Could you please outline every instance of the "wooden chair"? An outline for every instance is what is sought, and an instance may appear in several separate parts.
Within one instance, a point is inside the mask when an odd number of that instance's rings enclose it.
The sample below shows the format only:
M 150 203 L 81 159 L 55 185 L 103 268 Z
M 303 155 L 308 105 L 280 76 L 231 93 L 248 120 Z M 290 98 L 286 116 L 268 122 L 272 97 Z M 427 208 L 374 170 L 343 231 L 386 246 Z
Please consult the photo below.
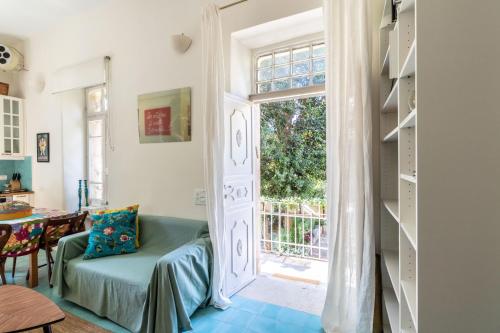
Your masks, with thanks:
M 12 228 L 10 225 L 4 224 L 0 224 L 0 255 L 1 253 L 3 248 L 8 241 L 10 237 L 12 232 Z M 0 274 L 2 282 L 2 284 L 6 285 L 5 270 L 5 264 L 6 258 L 0 256 Z
M 39 251 L 40 246 L 40 242 L 48 220 L 46 219 L 45 219 L 24 223 L 19 230 L 12 231 L 12 233 L 15 237 L 17 241 L 12 244 L 7 244 L 0 252 L 0 261 L 5 261 L 8 257 L 12 257 L 14 262 L 12 276 L 14 278 L 16 261 L 17 257 L 26 256 Z
M 52 273 L 52 267 L 54 260 L 51 253 L 54 247 L 56 247 L 61 238 L 72 234 L 80 232 L 85 230 L 85 226 L 84 223 L 88 213 L 86 212 L 80 214 L 76 213 L 54 218 L 50 218 L 46 226 L 40 248 L 45 250 L 48 269 L 49 286 L 52 287 L 50 282 Z M 42 265 L 38 267 L 45 266 Z

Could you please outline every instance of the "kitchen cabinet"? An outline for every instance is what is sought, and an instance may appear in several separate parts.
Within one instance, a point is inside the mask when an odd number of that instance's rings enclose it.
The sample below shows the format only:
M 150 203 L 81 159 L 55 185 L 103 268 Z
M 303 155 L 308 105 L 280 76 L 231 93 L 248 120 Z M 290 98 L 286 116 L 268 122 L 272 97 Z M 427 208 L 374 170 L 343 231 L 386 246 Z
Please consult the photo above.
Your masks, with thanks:
M 12 195 L 12 200 L 14 201 L 18 201 L 28 203 L 29 205 L 33 207 L 34 205 L 34 193 L 23 193 L 21 194 L 16 194 Z
M 24 123 L 23 100 L 19 98 L 8 96 L 0 96 L 0 153 L 2 158 L 9 158 L 24 157 L 24 146 L 25 142 L 24 137 L 24 130 L 25 128 Z
M 34 207 L 35 202 L 34 197 L 35 193 L 32 191 L 26 191 L 24 192 L 4 193 L 0 193 L 0 202 L 6 202 L 19 201 L 27 203 L 33 207 Z

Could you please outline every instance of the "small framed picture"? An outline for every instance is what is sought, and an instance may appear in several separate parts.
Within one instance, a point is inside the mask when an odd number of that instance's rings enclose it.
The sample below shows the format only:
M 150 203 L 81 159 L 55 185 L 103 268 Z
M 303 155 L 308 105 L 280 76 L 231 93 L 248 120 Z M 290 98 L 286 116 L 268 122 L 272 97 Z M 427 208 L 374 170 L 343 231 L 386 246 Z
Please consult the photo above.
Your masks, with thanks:
M 37 162 L 50 162 L 50 144 L 49 133 L 38 133 L 36 142 L 37 146 Z
M 9 84 L 1 82 L 0 83 L 0 95 L 8 95 L 9 91 Z
M 141 144 L 153 143 L 176 142 L 191 141 L 191 88 L 184 88 L 145 94 L 138 96 L 139 139 Z

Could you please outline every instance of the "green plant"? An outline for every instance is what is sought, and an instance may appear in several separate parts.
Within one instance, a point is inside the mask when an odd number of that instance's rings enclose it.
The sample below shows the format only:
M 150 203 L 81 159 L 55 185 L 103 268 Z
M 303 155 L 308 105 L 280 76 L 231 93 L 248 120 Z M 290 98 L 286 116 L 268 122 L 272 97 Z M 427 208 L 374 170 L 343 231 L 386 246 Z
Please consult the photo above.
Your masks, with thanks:
M 294 197 L 302 199 L 325 198 L 326 170 L 326 106 L 324 97 L 313 97 L 309 98 L 261 104 L 261 192 L 263 196 L 279 199 Z

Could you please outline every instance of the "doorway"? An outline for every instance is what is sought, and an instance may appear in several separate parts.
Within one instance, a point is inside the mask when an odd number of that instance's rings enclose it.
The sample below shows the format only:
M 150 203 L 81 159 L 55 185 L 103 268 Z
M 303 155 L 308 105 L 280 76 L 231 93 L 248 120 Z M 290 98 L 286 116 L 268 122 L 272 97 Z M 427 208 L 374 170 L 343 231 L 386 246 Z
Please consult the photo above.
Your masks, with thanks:
M 328 246 L 325 191 L 326 185 L 326 107 L 324 95 L 313 97 L 298 97 L 260 104 L 260 160 L 260 196 L 257 222 L 258 266 L 258 273 L 255 281 L 238 294 L 242 296 L 319 315 L 323 307 L 326 290 Z

